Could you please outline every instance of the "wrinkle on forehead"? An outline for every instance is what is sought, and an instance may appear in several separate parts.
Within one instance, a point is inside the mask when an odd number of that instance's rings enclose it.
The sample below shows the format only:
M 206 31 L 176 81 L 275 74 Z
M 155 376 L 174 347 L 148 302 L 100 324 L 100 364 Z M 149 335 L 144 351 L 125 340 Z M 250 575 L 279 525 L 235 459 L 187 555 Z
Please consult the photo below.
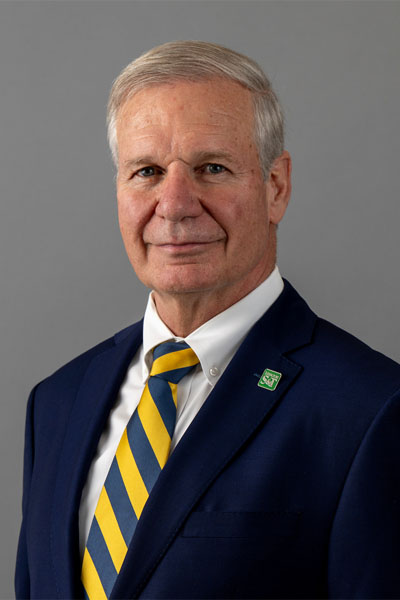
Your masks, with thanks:
M 175 118 L 171 118 L 171 114 L 159 110 L 155 110 L 151 107 L 147 106 L 142 106 L 135 109 L 127 110 L 123 112 L 117 122 L 117 129 L 124 130 L 134 130 L 135 136 L 140 139 L 140 134 L 145 135 L 152 135 L 152 129 L 155 136 L 157 132 L 153 130 L 160 127 L 173 126 L 179 121 L 180 127 L 196 132 L 201 128 L 202 132 L 211 134 L 216 133 L 220 130 L 225 130 L 228 121 L 232 127 L 243 123 L 243 110 L 237 110 L 233 112 L 216 109 L 212 107 L 205 113 L 200 116 L 193 114 L 188 106 L 182 110 L 177 109 Z M 187 114 L 187 118 L 182 120 L 182 116 L 186 109 Z

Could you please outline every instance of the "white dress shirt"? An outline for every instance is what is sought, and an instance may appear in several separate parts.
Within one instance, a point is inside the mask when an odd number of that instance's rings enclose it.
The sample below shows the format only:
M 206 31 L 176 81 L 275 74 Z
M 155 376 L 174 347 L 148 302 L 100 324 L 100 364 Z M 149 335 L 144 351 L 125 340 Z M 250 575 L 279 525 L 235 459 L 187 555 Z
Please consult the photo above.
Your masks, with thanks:
M 164 341 L 185 341 L 194 351 L 201 362 L 193 371 L 182 379 L 178 387 L 176 424 L 171 444 L 172 452 L 195 417 L 252 326 L 268 309 L 278 297 L 283 289 L 283 282 L 277 266 L 270 276 L 254 290 L 238 302 L 205 323 L 185 338 L 177 338 L 158 316 L 152 295 L 150 294 L 144 318 L 143 331 L 143 343 L 132 360 L 114 406 L 110 413 L 106 428 L 101 436 L 96 453 L 90 469 L 85 487 L 82 494 L 79 514 L 80 548 L 82 557 L 99 496 L 107 475 L 123 432 L 131 416 L 136 409 L 151 369 L 153 348 Z

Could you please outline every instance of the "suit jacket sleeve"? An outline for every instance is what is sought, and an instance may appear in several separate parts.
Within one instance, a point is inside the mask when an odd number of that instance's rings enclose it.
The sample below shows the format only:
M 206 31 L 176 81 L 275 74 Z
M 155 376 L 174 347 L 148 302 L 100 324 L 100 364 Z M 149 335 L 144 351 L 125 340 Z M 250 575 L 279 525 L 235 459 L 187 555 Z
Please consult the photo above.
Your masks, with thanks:
M 365 435 L 347 476 L 333 523 L 329 557 L 329 598 L 400 598 L 400 416 L 400 392 L 398 391 L 383 407 L 374 420 Z
M 29 397 L 27 410 L 25 434 L 24 464 L 23 485 L 23 494 L 22 507 L 23 517 L 19 540 L 15 576 L 15 590 L 17 599 L 30 598 L 30 580 L 28 562 L 26 538 L 26 516 L 29 500 L 29 496 L 34 459 L 33 452 L 33 408 L 35 389 L 34 387 Z

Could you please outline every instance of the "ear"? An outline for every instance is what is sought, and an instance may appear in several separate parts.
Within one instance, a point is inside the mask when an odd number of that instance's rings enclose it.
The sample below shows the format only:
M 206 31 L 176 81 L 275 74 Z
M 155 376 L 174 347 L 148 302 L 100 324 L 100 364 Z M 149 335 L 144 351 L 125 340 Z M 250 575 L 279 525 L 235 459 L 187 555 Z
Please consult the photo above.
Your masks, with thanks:
M 266 189 L 270 223 L 276 225 L 280 222 L 284 215 L 290 198 L 291 190 L 291 158 L 289 153 L 285 150 L 280 157 L 275 160 L 270 171 L 269 177 L 266 183 Z

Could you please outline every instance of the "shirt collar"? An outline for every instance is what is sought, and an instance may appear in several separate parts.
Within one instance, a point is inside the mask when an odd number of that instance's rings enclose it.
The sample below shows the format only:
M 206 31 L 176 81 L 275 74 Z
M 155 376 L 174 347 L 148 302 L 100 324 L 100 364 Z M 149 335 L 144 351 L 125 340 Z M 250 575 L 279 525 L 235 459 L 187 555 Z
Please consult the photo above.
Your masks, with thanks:
M 226 368 L 241 343 L 254 323 L 268 310 L 282 292 L 284 285 L 277 266 L 272 273 L 256 288 L 238 302 L 205 323 L 185 338 L 176 337 L 159 317 L 156 308 L 151 292 L 150 293 L 144 317 L 143 332 L 143 353 L 142 376 L 144 385 L 148 377 L 152 361 L 152 349 L 159 344 L 169 340 L 176 341 L 185 341 L 194 351 L 198 357 L 204 374 L 210 384 L 214 386 Z

